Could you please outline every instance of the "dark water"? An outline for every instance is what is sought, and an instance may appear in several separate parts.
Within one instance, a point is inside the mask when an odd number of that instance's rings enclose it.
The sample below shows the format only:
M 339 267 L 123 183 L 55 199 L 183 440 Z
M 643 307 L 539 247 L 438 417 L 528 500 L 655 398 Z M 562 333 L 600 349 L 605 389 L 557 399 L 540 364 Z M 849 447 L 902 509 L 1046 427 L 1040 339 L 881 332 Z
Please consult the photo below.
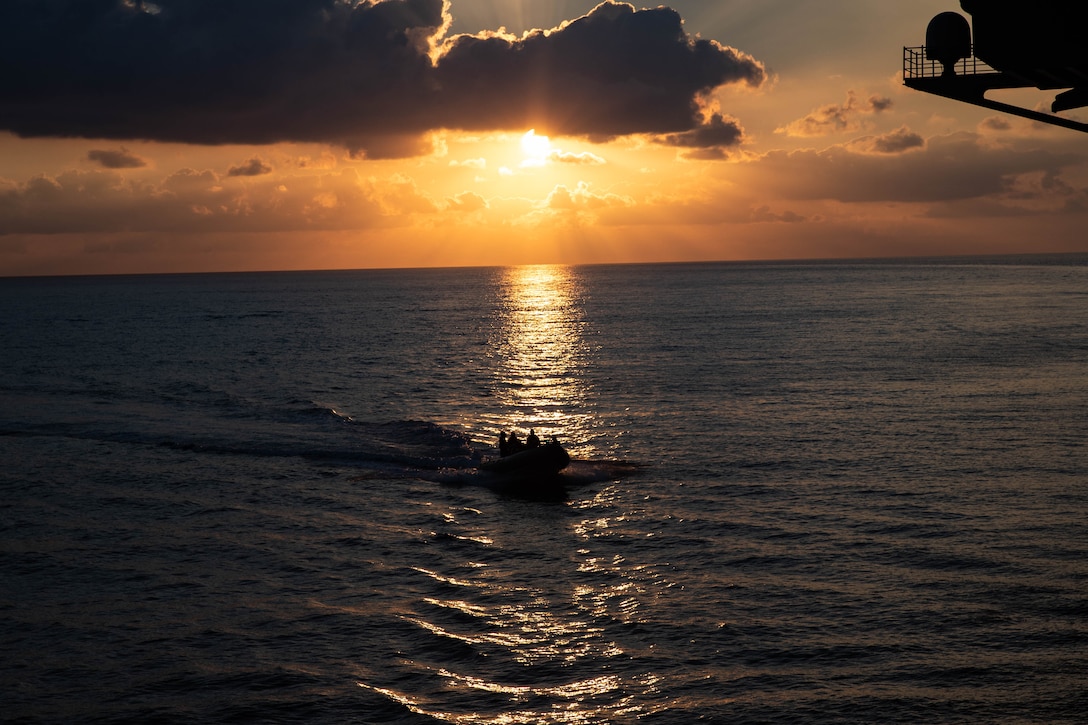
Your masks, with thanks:
M 635 723 L 1084 723 L 1088 718 L 1088 259 L 1065 257 L 868 264 L 643 266 L 0 280 L 0 718 L 6 722 Z M 558 434 L 576 458 L 558 495 L 542 500 L 494 490 L 476 469 L 502 429 Z

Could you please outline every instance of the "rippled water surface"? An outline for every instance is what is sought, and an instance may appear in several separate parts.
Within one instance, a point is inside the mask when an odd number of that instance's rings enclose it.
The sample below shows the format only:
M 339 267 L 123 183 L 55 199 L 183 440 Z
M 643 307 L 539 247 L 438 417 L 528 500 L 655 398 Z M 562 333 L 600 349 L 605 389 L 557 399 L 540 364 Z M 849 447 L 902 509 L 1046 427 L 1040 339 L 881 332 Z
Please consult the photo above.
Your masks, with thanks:
M 1062 257 L 777 265 L 669 265 L 0 280 L 0 684 L 1 719 L 12 722 L 692 723 L 900 722 L 1081 723 L 1088 698 L 1088 259 Z M 510 490 L 479 470 L 502 430 L 558 435 L 576 460 L 546 492 Z

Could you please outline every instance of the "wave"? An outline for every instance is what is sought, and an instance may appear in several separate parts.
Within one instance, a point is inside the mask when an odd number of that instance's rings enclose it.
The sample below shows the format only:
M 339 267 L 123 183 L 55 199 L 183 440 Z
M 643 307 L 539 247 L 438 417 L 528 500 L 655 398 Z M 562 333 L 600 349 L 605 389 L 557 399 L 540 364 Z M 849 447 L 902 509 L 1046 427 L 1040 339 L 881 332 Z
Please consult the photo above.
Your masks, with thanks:
M 498 454 L 493 447 L 474 440 L 468 433 L 425 420 L 409 419 L 374 422 L 359 420 L 331 403 L 294 398 L 263 402 L 242 397 L 201 396 L 197 401 L 190 395 L 187 404 L 156 404 L 145 400 L 97 407 L 93 418 L 54 397 L 38 416 L 0 422 L 0 434 L 11 437 L 22 436 L 71 438 L 134 447 L 157 448 L 204 456 L 244 456 L 266 459 L 300 458 L 327 467 L 348 469 L 358 479 L 418 479 L 446 485 L 479 485 L 500 489 L 510 481 L 480 473 L 480 463 Z M 640 466 L 622 461 L 574 460 L 555 482 L 563 489 L 632 476 Z
M 197 456 L 231 456 L 264 459 L 300 459 L 327 468 L 342 469 L 359 479 L 417 479 L 444 485 L 484 486 L 498 490 L 510 489 L 509 481 L 480 473 L 479 464 L 498 455 L 490 442 L 493 430 L 470 432 L 415 418 L 369 421 L 344 409 L 335 401 L 297 396 L 262 395 L 255 389 L 238 390 L 204 380 L 174 380 L 152 386 L 149 382 L 114 386 L 78 385 L 69 380 L 4 389 L 8 407 L 0 417 L 0 435 L 64 438 L 125 446 L 125 456 L 135 463 L 141 455 L 136 449 L 164 449 Z M 629 462 L 577 460 L 556 480 L 562 490 L 627 477 L 639 469 Z

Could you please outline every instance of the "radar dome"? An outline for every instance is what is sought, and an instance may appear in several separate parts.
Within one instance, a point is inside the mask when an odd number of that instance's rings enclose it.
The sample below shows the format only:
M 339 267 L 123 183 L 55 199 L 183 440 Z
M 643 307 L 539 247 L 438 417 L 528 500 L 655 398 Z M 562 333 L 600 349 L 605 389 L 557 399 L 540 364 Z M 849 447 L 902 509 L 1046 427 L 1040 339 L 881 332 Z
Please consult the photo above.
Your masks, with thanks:
M 954 66 L 958 61 L 971 56 L 971 33 L 969 24 L 966 18 L 955 12 L 944 12 L 935 16 L 929 23 L 926 33 L 926 57 L 931 60 L 936 60 L 944 66 L 943 75 L 955 75 Z

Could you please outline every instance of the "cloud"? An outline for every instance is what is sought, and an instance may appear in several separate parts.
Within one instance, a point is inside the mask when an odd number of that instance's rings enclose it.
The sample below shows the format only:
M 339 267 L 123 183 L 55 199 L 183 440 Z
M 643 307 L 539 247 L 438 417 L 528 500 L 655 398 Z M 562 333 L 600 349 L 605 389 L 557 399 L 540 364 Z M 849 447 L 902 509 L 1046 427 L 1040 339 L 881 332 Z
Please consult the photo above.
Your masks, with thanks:
M 869 136 L 853 140 L 847 145 L 853 150 L 864 153 L 894 154 L 922 148 L 925 144 L 923 137 L 904 126 L 889 133 L 877 136 Z
M 603 165 L 607 162 L 603 158 L 590 152 L 566 152 L 558 150 L 554 150 L 548 154 L 547 160 L 557 163 L 577 165 Z
M 218 186 L 219 178 L 217 174 L 210 170 L 199 171 L 191 168 L 183 168 L 174 172 L 164 179 L 161 187 L 165 190 L 181 194 L 189 193 L 191 191 L 208 189 Z
M 949 202 L 986 197 L 1007 198 L 1019 179 L 1027 175 L 1041 175 L 1050 179 L 1059 179 L 1063 170 L 1084 162 L 1083 155 L 1041 149 L 1023 150 L 986 144 L 983 137 L 970 132 L 931 137 L 918 151 L 907 153 L 872 153 L 869 147 L 860 152 L 855 144 L 836 145 L 823 150 L 776 151 L 767 153 L 743 169 L 745 187 L 755 193 L 793 200 L 834 200 L 842 202 Z M 1052 203 L 1063 203 L 1068 191 L 1052 183 L 1049 188 L 1036 190 L 1039 198 L 1049 197 Z M 913 141 L 911 132 L 895 132 L 891 136 Z
M 466 191 L 455 196 L 447 200 L 448 209 L 456 211 L 470 212 L 488 208 L 489 204 L 482 196 L 470 191 Z
M 237 177 L 241 176 L 248 177 L 264 175 L 272 172 L 272 167 L 264 163 L 261 159 L 255 157 L 250 159 L 242 165 L 231 167 L 228 171 L 228 176 L 233 177 Z
M 691 149 L 715 150 L 701 157 L 705 158 L 724 158 L 724 149 L 740 145 L 744 139 L 744 132 L 736 119 L 723 117 L 721 113 L 714 113 L 707 122 L 684 132 L 661 136 L 655 139 L 657 143 Z
M 280 232 L 374 228 L 407 224 L 413 215 L 435 213 L 441 207 L 421 192 L 411 180 L 399 175 L 383 178 L 360 178 L 354 169 L 278 179 L 263 174 L 244 184 L 237 178 L 223 177 L 210 170 L 182 168 L 154 183 L 131 181 L 115 171 L 69 171 L 53 176 L 36 176 L 22 183 L 0 185 L 0 235 L 35 234 L 161 232 L 194 233 Z M 468 209 L 475 201 L 461 194 L 459 208 Z
M 459 160 L 452 160 L 448 163 L 450 167 L 462 167 L 467 168 L 482 169 L 486 168 L 486 159 L 481 157 L 482 158 L 475 158 L 458 161 Z
M 148 166 L 148 161 L 128 151 L 123 147 L 118 150 L 94 149 L 88 152 L 87 156 L 88 160 L 93 161 L 107 169 L 140 168 Z
M 455 91 L 447 96 L 444 112 L 457 128 L 488 128 L 490 123 L 507 128 L 538 127 L 557 135 L 590 135 L 608 137 L 627 134 L 672 132 L 692 129 L 700 120 L 697 100 L 719 86 L 737 82 L 759 87 L 766 79 L 765 67 L 752 57 L 712 40 L 695 39 L 685 34 L 679 14 L 666 7 L 637 11 L 629 4 L 603 2 L 588 14 L 550 32 L 534 31 L 518 39 L 494 33 L 455 36 L 446 42 L 435 73 L 440 83 Z
M 1012 125 L 1006 116 L 990 116 L 985 119 L 979 124 L 979 128 L 983 130 L 990 131 L 1004 132 L 1012 129 Z
M 635 203 L 630 199 L 613 193 L 597 194 L 591 191 L 588 184 L 583 181 L 579 181 L 573 190 L 562 184 L 555 186 L 543 202 L 541 206 L 552 209 L 564 209 L 568 210 L 593 209 L 612 207 L 626 207 Z
M 805 217 L 792 211 L 778 212 L 772 211 L 770 207 L 765 204 L 750 210 L 751 217 L 751 222 L 776 223 L 801 223 L 806 221 Z
M 866 116 L 887 111 L 892 105 L 892 101 L 887 97 L 870 96 L 865 102 L 859 102 L 855 92 L 851 89 L 844 104 L 830 104 L 820 107 L 804 117 L 777 129 L 775 133 L 783 133 L 792 137 L 817 137 L 846 132 L 855 132 L 863 128 Z
M 311 141 L 341 144 L 372 159 L 422 154 L 430 148 L 427 133 L 444 128 L 466 130 L 546 128 L 549 133 L 606 137 L 643 133 L 679 133 L 699 126 L 698 100 L 725 84 L 762 85 L 766 76 L 761 62 L 719 42 L 688 36 L 676 11 L 663 7 L 643 11 L 611 0 L 553 30 L 535 30 L 517 39 L 496 32 L 446 37 L 452 19 L 450 3 L 440 0 L 159 0 L 153 5 L 135 0 L 0 2 L 0 128 L 25 136 L 73 136 L 212 144 Z

